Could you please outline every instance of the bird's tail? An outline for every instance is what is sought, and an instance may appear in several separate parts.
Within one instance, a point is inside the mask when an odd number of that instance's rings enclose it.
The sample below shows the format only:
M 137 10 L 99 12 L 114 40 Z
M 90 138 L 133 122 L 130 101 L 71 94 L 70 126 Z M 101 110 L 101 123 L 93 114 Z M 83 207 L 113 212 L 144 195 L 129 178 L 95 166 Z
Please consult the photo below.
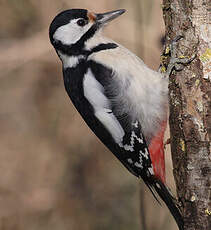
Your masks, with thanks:
M 175 199 L 171 194 L 169 190 L 160 179 L 155 176 L 151 176 L 150 180 L 150 184 L 148 183 L 144 180 L 146 184 L 149 188 L 153 194 L 157 201 L 159 199 L 156 197 L 155 190 L 156 192 L 164 202 L 168 208 L 170 212 L 174 218 L 179 228 L 179 230 L 184 230 L 184 225 L 183 218 L 180 211 L 175 202 Z M 158 202 L 160 203 L 159 200 Z
M 173 197 L 168 189 L 165 184 L 165 169 L 164 148 L 163 143 L 165 128 L 166 130 L 166 122 L 163 122 L 163 126 L 162 124 L 161 129 L 155 136 L 151 141 L 150 145 L 149 146 L 149 150 L 152 163 L 154 172 L 154 176 L 151 176 L 150 181 L 149 183 L 149 179 L 145 179 L 143 178 L 147 186 L 148 186 L 156 200 L 160 203 L 156 195 L 156 193 L 157 193 L 167 206 L 169 210 L 174 218 L 180 230 L 184 230 L 184 225 L 182 216 L 180 212 L 180 211 L 176 205 Z

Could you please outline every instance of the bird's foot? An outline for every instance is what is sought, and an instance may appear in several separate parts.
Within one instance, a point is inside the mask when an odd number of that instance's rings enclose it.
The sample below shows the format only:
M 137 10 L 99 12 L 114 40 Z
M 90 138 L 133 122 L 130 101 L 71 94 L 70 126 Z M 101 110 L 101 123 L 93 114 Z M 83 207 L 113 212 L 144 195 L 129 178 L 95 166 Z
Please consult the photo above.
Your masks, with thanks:
M 171 144 L 171 139 L 169 137 L 164 143 L 164 149 L 166 149 L 166 146 L 170 144 Z
M 196 55 L 194 54 L 190 57 L 181 56 L 177 57 L 176 54 L 177 48 L 176 46 L 178 41 L 184 37 L 180 35 L 179 35 L 171 42 L 170 46 L 166 47 L 166 48 L 163 55 L 161 57 L 161 63 L 160 72 L 164 74 L 165 76 L 169 77 L 174 69 L 177 71 L 180 71 L 184 69 L 184 66 L 190 63 L 195 59 Z M 170 59 L 168 65 L 167 63 L 167 67 L 165 67 L 167 58 L 167 56 L 170 56 Z

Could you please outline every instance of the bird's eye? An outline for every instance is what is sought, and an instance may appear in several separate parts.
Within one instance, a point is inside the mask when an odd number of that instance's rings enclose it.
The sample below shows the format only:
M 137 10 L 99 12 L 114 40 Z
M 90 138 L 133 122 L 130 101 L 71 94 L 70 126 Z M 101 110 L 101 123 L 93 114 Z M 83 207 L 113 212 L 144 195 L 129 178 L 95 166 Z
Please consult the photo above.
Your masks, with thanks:
M 78 25 L 82 27 L 86 25 L 87 23 L 87 21 L 83 19 L 79 19 L 77 22 Z

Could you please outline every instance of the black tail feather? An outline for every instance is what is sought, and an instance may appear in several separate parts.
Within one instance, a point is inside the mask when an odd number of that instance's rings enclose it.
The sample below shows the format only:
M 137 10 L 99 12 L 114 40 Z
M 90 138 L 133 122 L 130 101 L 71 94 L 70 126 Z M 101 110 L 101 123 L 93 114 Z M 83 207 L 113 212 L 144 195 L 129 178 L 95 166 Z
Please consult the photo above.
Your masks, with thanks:
M 149 188 L 156 200 L 158 200 L 154 192 L 155 190 L 158 195 L 159 195 L 166 205 L 174 218 L 179 228 L 179 230 L 184 230 L 184 225 L 183 218 L 179 210 L 174 201 L 174 197 L 172 196 L 167 188 L 162 182 L 162 181 L 157 178 L 153 176 L 152 175 L 150 182 L 149 184 L 148 181 L 149 180 L 144 180 L 146 184 Z

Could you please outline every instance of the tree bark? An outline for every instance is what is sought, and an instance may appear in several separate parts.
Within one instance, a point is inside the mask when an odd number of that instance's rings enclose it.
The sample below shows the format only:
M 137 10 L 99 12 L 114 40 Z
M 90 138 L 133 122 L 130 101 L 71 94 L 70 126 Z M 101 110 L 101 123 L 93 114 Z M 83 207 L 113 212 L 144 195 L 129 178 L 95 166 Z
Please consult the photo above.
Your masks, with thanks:
M 185 230 L 207 230 L 211 229 L 211 147 L 210 143 L 211 137 L 211 54 L 210 43 L 211 33 L 209 0 L 163 0 L 163 14 L 165 23 L 167 44 L 178 35 L 183 35 L 184 39 L 178 41 L 177 57 L 187 56 L 191 56 L 195 53 L 196 57 L 192 63 L 179 72 L 174 71 L 170 77 L 169 87 L 170 119 L 171 147 L 175 181 L 176 183 L 178 197 L 184 219 Z

